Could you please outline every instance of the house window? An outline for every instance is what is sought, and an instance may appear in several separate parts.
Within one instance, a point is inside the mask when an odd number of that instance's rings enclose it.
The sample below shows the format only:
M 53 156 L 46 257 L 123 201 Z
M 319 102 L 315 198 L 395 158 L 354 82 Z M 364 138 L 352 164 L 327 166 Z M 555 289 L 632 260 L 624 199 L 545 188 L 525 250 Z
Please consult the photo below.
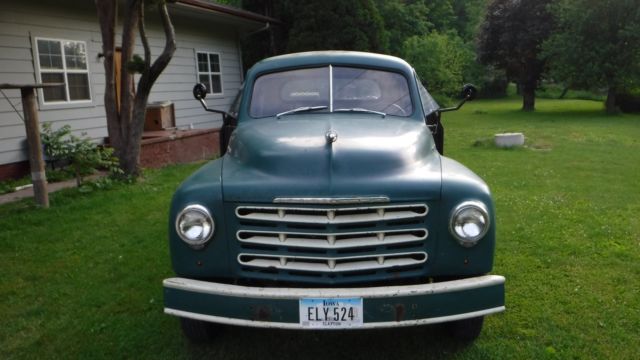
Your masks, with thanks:
M 216 53 L 206 52 L 196 52 L 197 60 L 197 70 L 198 82 L 205 84 L 209 94 L 222 94 L 221 64 L 220 59 L 220 55 Z
M 67 103 L 87 101 L 91 100 L 87 54 L 85 42 L 64 40 L 47 39 L 37 38 L 36 43 L 39 75 L 42 83 L 64 83 L 64 86 L 51 88 L 43 88 L 42 93 L 44 103 Z

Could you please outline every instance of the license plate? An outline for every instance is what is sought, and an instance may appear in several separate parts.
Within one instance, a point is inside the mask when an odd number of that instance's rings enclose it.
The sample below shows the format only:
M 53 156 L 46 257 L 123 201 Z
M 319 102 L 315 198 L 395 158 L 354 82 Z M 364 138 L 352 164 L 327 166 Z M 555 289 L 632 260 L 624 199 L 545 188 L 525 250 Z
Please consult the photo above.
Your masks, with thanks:
M 363 303 L 362 298 L 305 298 L 299 300 L 299 307 L 300 323 L 302 327 L 323 329 L 324 328 L 335 328 L 337 329 L 363 326 Z

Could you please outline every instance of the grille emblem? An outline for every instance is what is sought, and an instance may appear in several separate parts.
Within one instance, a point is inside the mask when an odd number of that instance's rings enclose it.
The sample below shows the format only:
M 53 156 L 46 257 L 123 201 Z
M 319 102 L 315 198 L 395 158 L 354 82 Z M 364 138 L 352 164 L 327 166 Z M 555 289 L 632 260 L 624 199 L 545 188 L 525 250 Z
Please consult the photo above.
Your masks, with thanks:
M 325 135 L 326 139 L 329 144 L 336 142 L 338 138 L 338 133 L 333 130 L 329 130 Z

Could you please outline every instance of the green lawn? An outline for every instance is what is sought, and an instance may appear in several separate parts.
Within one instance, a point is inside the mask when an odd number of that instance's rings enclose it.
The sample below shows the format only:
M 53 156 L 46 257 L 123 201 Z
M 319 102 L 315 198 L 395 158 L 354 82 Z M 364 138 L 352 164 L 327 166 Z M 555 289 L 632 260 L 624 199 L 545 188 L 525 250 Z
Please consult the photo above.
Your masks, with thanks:
M 162 278 L 172 275 L 166 240 L 167 210 L 173 189 L 199 165 L 175 166 L 147 173 L 145 181 L 135 185 L 117 185 L 111 189 L 82 194 L 70 189 L 51 196 L 52 209 L 35 209 L 28 201 L 0 206 L 0 358 L 197 358 L 320 359 L 457 358 L 468 359 L 557 358 L 640 359 L 640 116 L 603 116 L 600 103 L 580 100 L 538 100 L 536 114 L 521 113 L 518 99 L 470 102 L 461 112 L 445 114 L 446 154 L 468 165 L 491 185 L 497 207 L 498 241 L 494 273 L 507 276 L 507 312 L 487 318 L 482 336 L 470 346 L 460 346 L 440 334 L 440 326 L 353 332 L 299 332 L 235 328 L 228 328 L 213 345 L 193 347 L 182 338 L 177 320 L 162 313 Z M 489 144 L 494 132 L 525 132 L 528 148 L 513 150 L 498 150 Z

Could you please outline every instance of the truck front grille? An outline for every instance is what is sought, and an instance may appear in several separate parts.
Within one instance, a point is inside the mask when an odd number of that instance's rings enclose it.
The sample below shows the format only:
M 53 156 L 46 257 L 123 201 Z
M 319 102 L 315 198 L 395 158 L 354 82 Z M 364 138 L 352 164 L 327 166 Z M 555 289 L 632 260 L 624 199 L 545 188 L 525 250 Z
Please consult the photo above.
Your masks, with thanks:
M 327 232 L 323 233 L 319 232 L 313 232 L 307 233 L 286 231 L 282 232 L 274 231 L 253 231 L 241 230 L 237 232 L 237 238 L 240 242 L 249 244 L 270 245 L 276 246 L 280 245 L 303 248 L 332 249 L 340 249 L 384 245 L 401 244 L 425 240 L 428 235 L 428 231 L 423 228 L 414 228 L 416 229 L 398 230 L 387 230 L 356 232 Z
M 429 207 L 425 204 L 414 203 L 362 206 L 338 206 L 316 207 L 300 205 L 266 206 L 240 205 L 235 207 L 234 214 L 239 225 L 235 232 L 238 247 L 237 261 L 244 273 L 277 274 L 298 277 L 328 277 L 335 280 L 336 276 L 354 277 L 364 274 L 411 272 L 415 275 L 428 259 L 425 243 L 429 235 L 425 222 Z
M 336 224 L 355 223 L 413 218 L 425 216 L 428 211 L 428 207 L 424 204 L 417 204 L 413 205 L 394 205 L 363 207 L 333 208 L 311 208 L 289 207 L 266 207 L 244 206 L 236 208 L 236 216 L 241 219 L 265 221 L 293 223 L 326 224 Z
M 314 257 L 292 256 L 260 255 L 254 255 L 241 253 L 238 257 L 238 261 L 243 265 L 264 268 L 271 268 L 288 270 L 307 271 L 330 272 L 338 272 L 372 270 L 421 264 L 426 261 L 427 257 L 426 252 L 413 252 L 411 253 L 403 253 L 367 256 L 337 257 Z

